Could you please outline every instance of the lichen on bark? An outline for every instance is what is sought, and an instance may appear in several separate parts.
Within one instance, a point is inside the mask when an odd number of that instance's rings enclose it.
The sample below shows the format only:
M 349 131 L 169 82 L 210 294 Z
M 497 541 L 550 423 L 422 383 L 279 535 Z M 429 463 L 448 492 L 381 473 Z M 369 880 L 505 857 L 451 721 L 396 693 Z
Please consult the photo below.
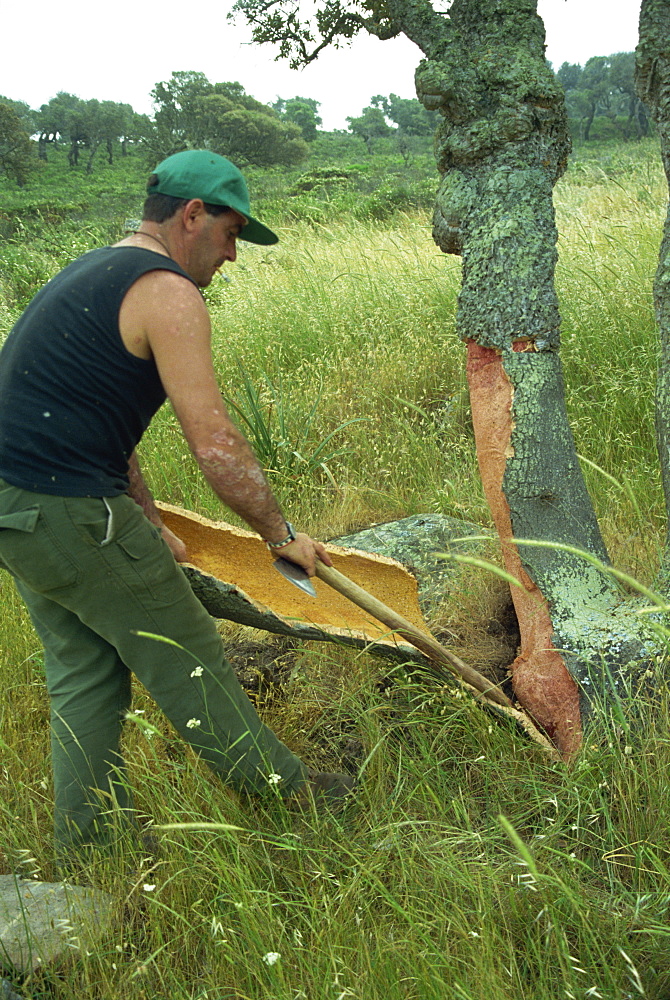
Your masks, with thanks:
M 237 0 L 236 7 L 245 11 L 258 41 L 279 40 L 305 64 L 335 37 L 350 38 L 361 28 L 386 39 L 402 32 L 426 54 L 416 72 L 417 95 L 426 107 L 442 115 L 434 146 L 441 179 L 433 219 L 433 236 L 442 251 L 463 256 L 463 282 L 457 317 L 459 332 L 468 345 L 468 374 L 478 456 L 484 485 L 509 571 L 522 580 L 522 590 L 511 588 L 520 621 L 523 649 L 513 668 L 520 700 L 554 735 L 566 754 L 575 752 L 580 734 L 577 681 L 590 702 L 590 687 L 606 675 L 626 683 L 632 666 L 651 663 L 659 647 L 655 634 L 639 617 L 636 603 L 625 598 L 613 583 L 597 521 L 584 484 L 564 406 L 560 358 L 560 318 L 554 284 L 557 238 L 552 199 L 553 187 L 565 168 L 570 147 L 563 93 L 544 57 L 544 27 L 537 13 L 537 0 L 453 0 L 446 14 L 437 11 L 430 0 L 334 0 L 320 9 L 318 39 L 300 30 L 294 15 L 277 14 L 283 0 Z M 642 0 L 638 57 L 641 92 L 659 126 L 666 172 L 670 179 L 670 0 Z M 666 226 L 654 292 L 663 345 L 657 396 L 657 430 L 666 497 L 670 492 L 670 218 Z M 660 580 L 670 594 L 670 535 Z M 575 553 L 550 547 L 557 542 L 600 559 L 600 569 Z M 529 537 L 545 549 L 514 541 Z
M 542 351 L 558 347 L 559 313 L 552 280 L 556 261 L 556 235 L 551 188 L 565 168 L 570 146 L 562 92 L 544 58 L 544 30 L 533 0 L 454 0 L 449 12 L 449 48 L 422 62 L 416 72 L 417 93 L 426 107 L 439 110 L 444 117 L 435 139 L 436 162 L 442 176 L 434 214 L 434 238 L 443 251 L 463 256 L 463 287 L 459 303 L 460 335 L 505 352 L 515 339 L 529 337 Z
M 670 187 L 670 6 L 666 0 L 643 0 L 640 13 L 640 37 L 636 52 L 636 86 L 639 97 L 646 105 L 657 128 L 660 139 L 661 155 L 667 180 Z M 656 397 L 656 434 L 666 505 L 666 510 L 670 510 L 670 205 L 669 201 L 654 283 L 654 307 L 659 330 L 661 352 L 657 376 Z M 666 595 L 670 593 L 670 532 L 667 532 L 658 586 Z M 667 522 L 670 529 L 670 517 Z
M 533 0 L 455 0 L 449 11 L 449 46 L 423 61 L 416 73 L 417 93 L 427 107 L 440 110 L 444 120 L 436 135 L 436 159 L 442 178 L 436 201 L 433 234 L 440 249 L 463 256 L 463 281 L 457 316 L 459 334 L 469 345 L 469 376 L 477 450 L 486 493 L 501 540 L 507 568 L 522 581 L 522 591 L 512 588 L 522 635 L 521 652 L 512 668 L 516 691 L 524 706 L 540 720 L 568 756 L 576 750 L 582 729 L 578 702 L 588 709 L 592 691 L 605 675 L 624 676 L 632 662 L 648 661 L 658 643 L 607 572 L 607 554 L 581 472 L 566 412 L 560 358 L 560 317 L 554 283 L 557 238 L 552 189 L 565 168 L 570 147 L 563 94 L 544 56 L 544 29 Z M 593 554 L 603 565 L 599 567 L 555 544 Z M 515 544 L 522 538 L 538 544 Z

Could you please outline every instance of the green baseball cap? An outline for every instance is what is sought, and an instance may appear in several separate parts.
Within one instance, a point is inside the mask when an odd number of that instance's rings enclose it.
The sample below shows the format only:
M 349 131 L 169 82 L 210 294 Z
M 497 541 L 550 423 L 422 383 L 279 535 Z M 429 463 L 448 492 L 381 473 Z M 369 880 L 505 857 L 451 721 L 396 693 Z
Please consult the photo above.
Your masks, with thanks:
M 248 220 L 240 235 L 241 239 L 260 245 L 270 245 L 278 242 L 278 236 L 251 215 L 248 189 L 243 175 L 233 163 L 224 157 L 206 150 L 187 150 L 175 154 L 162 161 L 155 169 L 154 174 L 159 181 L 147 186 L 147 194 L 161 194 L 188 199 L 198 198 L 207 203 L 231 208 Z

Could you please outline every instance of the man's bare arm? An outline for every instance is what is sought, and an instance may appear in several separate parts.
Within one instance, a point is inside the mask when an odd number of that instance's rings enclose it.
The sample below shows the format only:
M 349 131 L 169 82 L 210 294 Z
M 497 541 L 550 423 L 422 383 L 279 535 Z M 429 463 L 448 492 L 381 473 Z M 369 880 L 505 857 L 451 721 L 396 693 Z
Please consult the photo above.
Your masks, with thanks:
M 165 389 L 192 451 L 206 479 L 219 498 L 267 541 L 280 542 L 287 536 L 286 522 L 260 465 L 246 439 L 233 423 L 222 400 L 212 362 L 209 317 L 203 301 L 196 288 L 177 275 L 165 271 L 152 273 L 140 279 L 142 295 L 141 309 L 149 343 Z M 317 556 L 329 566 L 331 561 L 323 546 L 302 533 L 296 540 L 282 549 L 282 553 L 313 574 Z
M 165 541 L 169 546 L 176 560 L 180 562 L 187 562 L 187 552 L 185 544 L 165 525 L 155 504 L 153 496 L 147 486 L 140 468 L 136 452 L 132 453 L 128 463 L 129 495 L 142 509 L 150 522 L 159 528 Z

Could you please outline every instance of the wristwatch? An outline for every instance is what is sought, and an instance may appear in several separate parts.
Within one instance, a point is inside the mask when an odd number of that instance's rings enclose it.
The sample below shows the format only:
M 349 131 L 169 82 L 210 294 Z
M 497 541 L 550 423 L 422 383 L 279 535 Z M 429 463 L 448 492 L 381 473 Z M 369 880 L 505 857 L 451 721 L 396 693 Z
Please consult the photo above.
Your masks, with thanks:
M 290 522 L 286 521 L 287 537 L 278 542 L 271 542 L 266 540 L 266 545 L 271 551 L 275 551 L 284 547 L 294 541 L 297 536 L 294 527 Z

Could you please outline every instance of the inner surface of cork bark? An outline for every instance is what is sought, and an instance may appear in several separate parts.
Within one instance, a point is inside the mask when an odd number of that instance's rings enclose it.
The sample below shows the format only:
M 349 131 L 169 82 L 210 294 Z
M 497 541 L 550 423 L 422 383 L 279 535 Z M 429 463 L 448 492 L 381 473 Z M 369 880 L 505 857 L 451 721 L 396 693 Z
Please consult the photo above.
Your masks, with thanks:
M 162 520 L 186 545 L 190 563 L 200 570 L 239 589 L 255 603 L 269 609 L 284 619 L 295 619 L 334 633 L 350 633 L 378 642 L 408 643 L 319 579 L 311 579 L 318 595 L 315 600 L 281 576 L 273 566 L 273 559 L 265 544 L 256 534 L 223 522 L 216 522 L 177 507 L 159 503 Z M 416 580 L 402 565 L 387 557 L 326 545 L 336 569 L 423 631 L 429 632 L 420 610 Z
M 512 676 L 515 695 L 523 706 L 546 731 L 566 757 L 572 756 L 581 744 L 581 726 L 578 689 L 552 639 L 553 628 L 546 600 L 525 571 L 515 544 L 509 508 L 502 487 L 506 463 L 514 456 L 512 441 L 513 427 L 512 411 L 514 390 L 504 370 L 501 357 L 498 352 L 469 341 L 467 372 L 479 467 L 485 494 L 501 541 L 505 567 L 523 586 L 511 586 L 511 594 L 519 622 L 521 641 L 519 654 L 512 665 Z M 519 349 L 526 349 L 526 342 L 519 342 Z

